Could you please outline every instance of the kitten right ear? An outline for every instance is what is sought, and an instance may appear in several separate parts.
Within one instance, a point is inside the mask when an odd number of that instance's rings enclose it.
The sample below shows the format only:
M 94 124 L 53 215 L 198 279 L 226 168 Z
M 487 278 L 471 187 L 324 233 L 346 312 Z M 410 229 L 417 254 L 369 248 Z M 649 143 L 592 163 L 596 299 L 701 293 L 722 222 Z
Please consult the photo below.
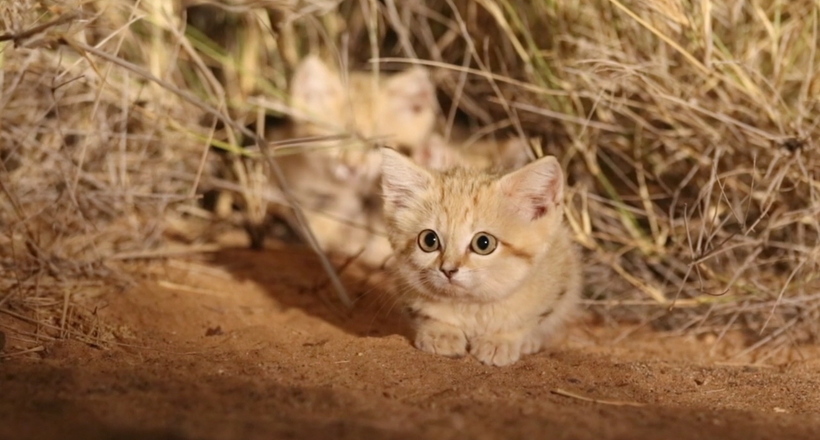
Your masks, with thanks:
M 432 184 L 432 177 L 428 172 L 400 153 L 390 148 L 382 148 L 382 177 L 382 191 L 386 208 L 398 209 L 407 207 L 410 201 Z
M 339 108 L 344 97 L 344 88 L 339 75 L 334 72 L 316 55 L 308 55 L 297 67 L 291 80 L 290 89 L 291 106 L 297 111 L 307 113 L 307 118 L 327 115 L 328 111 Z
M 564 178 L 559 162 L 554 156 L 545 156 L 525 166 L 502 177 L 500 183 L 503 192 L 507 197 L 514 209 L 529 220 L 534 221 L 541 218 L 549 212 L 559 206 L 563 198 Z

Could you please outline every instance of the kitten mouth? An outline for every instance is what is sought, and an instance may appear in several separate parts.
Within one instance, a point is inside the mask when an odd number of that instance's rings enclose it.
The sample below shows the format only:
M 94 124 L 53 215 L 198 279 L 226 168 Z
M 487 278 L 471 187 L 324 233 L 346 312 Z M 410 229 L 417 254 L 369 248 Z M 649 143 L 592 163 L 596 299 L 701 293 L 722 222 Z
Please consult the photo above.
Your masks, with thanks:
M 466 287 L 463 283 L 458 280 L 450 279 L 445 280 L 437 279 L 433 284 L 435 292 L 444 296 L 457 296 L 464 291 Z

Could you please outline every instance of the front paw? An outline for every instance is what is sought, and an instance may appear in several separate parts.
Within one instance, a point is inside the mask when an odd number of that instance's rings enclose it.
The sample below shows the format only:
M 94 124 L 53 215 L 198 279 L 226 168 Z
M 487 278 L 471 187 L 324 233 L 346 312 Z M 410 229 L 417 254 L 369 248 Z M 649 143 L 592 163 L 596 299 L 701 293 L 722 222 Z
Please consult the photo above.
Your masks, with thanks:
M 466 337 L 462 331 L 454 327 L 441 323 L 429 323 L 420 327 L 417 332 L 414 343 L 415 347 L 423 351 L 454 358 L 466 355 L 467 349 L 467 342 Z
M 470 341 L 470 354 L 474 356 L 479 361 L 487 365 L 502 366 L 506 366 L 514 363 L 520 359 L 522 352 L 522 342 L 520 337 L 508 335 L 492 335 L 494 336 L 482 337 Z

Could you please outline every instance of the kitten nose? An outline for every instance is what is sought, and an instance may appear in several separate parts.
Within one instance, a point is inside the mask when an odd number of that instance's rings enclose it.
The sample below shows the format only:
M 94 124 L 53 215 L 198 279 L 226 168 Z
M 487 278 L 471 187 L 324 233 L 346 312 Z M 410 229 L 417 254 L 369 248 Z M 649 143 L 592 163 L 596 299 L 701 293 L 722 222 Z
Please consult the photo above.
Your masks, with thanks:
M 448 267 L 442 266 L 441 265 L 440 270 L 448 279 L 450 279 L 458 272 L 458 268 L 456 267 Z

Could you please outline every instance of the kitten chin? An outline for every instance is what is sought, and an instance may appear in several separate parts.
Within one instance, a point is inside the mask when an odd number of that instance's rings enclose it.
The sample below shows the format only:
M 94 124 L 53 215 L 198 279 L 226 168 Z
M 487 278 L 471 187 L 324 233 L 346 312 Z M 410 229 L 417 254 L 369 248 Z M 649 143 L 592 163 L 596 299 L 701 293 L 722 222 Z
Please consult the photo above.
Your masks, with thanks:
M 523 355 L 539 351 L 556 335 L 573 310 L 581 290 L 581 272 L 577 252 L 563 223 L 563 173 L 555 157 L 544 157 L 507 174 L 457 167 L 441 171 L 428 171 L 393 150 L 382 149 L 382 187 L 387 234 L 395 255 L 396 292 L 405 304 L 415 328 L 414 346 L 424 351 L 449 356 L 472 355 L 485 364 L 501 366 L 516 362 Z

